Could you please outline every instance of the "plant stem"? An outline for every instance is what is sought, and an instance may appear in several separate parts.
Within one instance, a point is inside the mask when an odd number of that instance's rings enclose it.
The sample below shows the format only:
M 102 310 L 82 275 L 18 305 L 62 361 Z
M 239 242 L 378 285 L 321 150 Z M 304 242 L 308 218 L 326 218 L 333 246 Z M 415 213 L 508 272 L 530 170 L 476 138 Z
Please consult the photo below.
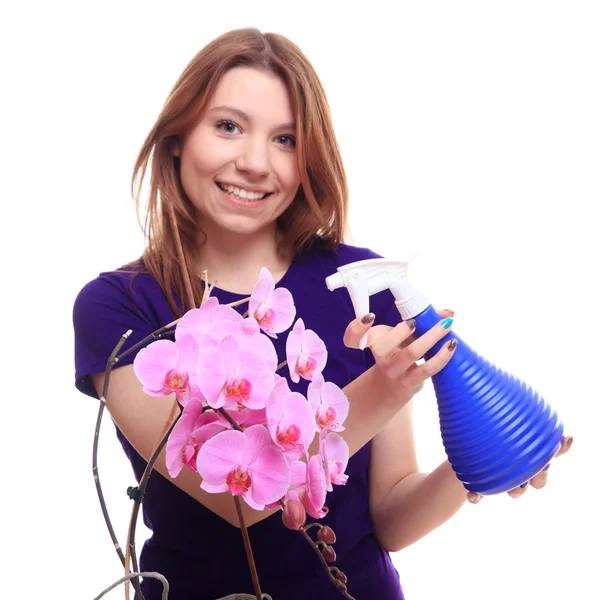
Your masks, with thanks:
M 167 579 L 159 573 L 155 572 L 141 572 L 143 573 L 134 572 L 123 577 L 101 592 L 94 600 L 99 600 L 107 593 L 122 583 L 131 579 L 140 577 L 153 578 L 160 580 L 163 585 L 162 600 L 168 600 L 169 585 Z
M 243 430 L 239 425 L 227 412 L 224 408 L 221 408 L 217 409 L 219 413 L 223 415 L 232 426 L 235 430 L 239 431 L 243 431 Z
M 357 600 L 346 591 L 341 590 L 336 582 L 336 579 L 332 576 L 330 567 L 325 560 L 318 548 L 316 543 L 312 539 L 306 532 L 305 529 L 309 528 L 312 526 L 317 525 L 313 523 L 299 530 L 302 534 L 309 543 L 317 555 L 327 574 L 329 578 L 338 590 L 343 596 L 349 600 Z
M 138 486 L 139 492 L 138 497 L 134 499 L 134 504 L 131 515 L 126 548 L 127 554 L 125 565 L 126 575 L 129 568 L 129 564 L 128 555 L 132 556 L 134 570 L 138 571 L 135 547 L 135 533 L 139 509 L 146 489 L 147 483 L 155 463 L 168 440 L 170 434 L 172 430 L 181 416 L 181 412 L 173 421 L 173 417 L 178 406 L 177 400 L 175 400 L 169 416 L 161 433 L 161 438 L 147 464 Z M 132 580 L 137 593 L 136 582 L 139 581 L 137 577 Z M 126 597 L 128 597 L 128 587 L 126 583 Z
M 108 359 L 105 371 L 105 376 L 103 388 L 96 424 L 94 436 L 92 461 L 93 463 L 92 469 L 97 493 L 105 521 L 114 546 L 122 565 L 125 565 L 125 557 L 119 544 L 109 516 L 100 481 L 97 460 L 98 452 L 99 436 L 103 413 L 105 408 L 111 371 L 117 360 L 117 354 L 131 333 L 131 329 L 122 335 Z M 139 579 L 134 580 L 134 587 L 137 593 L 139 593 L 141 600 L 145 599 L 139 587 Z
M 258 600 L 262 600 L 262 595 L 259 582 L 258 577 L 248 533 L 243 515 L 240 498 L 237 496 L 233 496 L 241 529 L 243 539 L 254 588 L 256 597 Z

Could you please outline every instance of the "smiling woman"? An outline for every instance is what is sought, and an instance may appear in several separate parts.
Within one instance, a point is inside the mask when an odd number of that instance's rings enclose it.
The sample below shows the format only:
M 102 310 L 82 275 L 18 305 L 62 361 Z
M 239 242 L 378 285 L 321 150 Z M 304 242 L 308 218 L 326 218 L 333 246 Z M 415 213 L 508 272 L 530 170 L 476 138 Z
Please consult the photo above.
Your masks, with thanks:
M 264 244 L 267 238 L 271 244 L 277 227 L 277 220 L 292 203 L 299 189 L 300 177 L 295 147 L 294 113 L 286 87 L 280 77 L 264 71 L 246 67 L 237 67 L 228 71 L 222 78 L 210 101 L 205 114 L 190 132 L 185 135 L 175 154 L 180 157 L 180 177 L 185 194 L 197 210 L 203 231 L 209 239 L 219 239 L 225 246 L 229 246 L 228 238 L 241 236 L 239 242 Z
M 465 502 L 468 494 L 446 460 L 430 474 L 418 472 L 410 403 L 426 381 L 450 362 L 457 344 L 444 340 L 453 327 L 452 311 L 442 311 L 439 322 L 417 340 L 413 340 L 414 322 L 401 322 L 395 306 L 384 293 L 372 296 L 371 313 L 357 318 L 344 290 L 328 291 L 325 279 L 343 265 L 380 256 L 373 251 L 344 244 L 348 199 L 346 178 L 322 85 L 309 61 L 294 44 L 280 35 L 244 29 L 223 34 L 199 52 L 181 74 L 143 145 L 134 168 L 134 193 L 140 209 L 142 184 L 149 174 L 145 251 L 139 261 L 99 275 L 79 292 L 74 307 L 76 383 L 79 390 L 98 399 L 103 390 L 106 361 L 124 332 L 131 330 L 124 351 L 180 317 L 174 343 L 166 340 L 117 362 L 105 403 L 118 429 L 117 434 L 139 482 L 176 401 L 184 411 L 174 441 L 159 457 L 143 497 L 144 520 L 153 533 L 141 551 L 140 570 L 160 572 L 170 583 L 170 600 L 210 600 L 255 589 L 246 560 L 250 539 L 263 589 L 276 600 L 335 599 L 342 593 L 357 600 L 401 600 L 405 597 L 389 552 L 405 548 L 446 522 Z M 141 587 L 146 600 L 157 600 L 163 594 L 159 582 L 144 578 Z M 306 544 L 309 528 L 318 528 L 317 558 Z M 221 409 L 254 412 L 220 423 Z M 440 350 L 425 363 L 416 360 L 440 342 Z M 259 328 L 272 338 L 267 361 Z M 547 470 L 532 478 L 532 487 L 544 487 Z M 207 430 L 233 428 L 207 440 Z M 282 469 L 285 473 L 282 486 L 271 484 Z M 368 337 L 367 351 L 357 350 L 364 335 Z M 201 332 L 187 327 L 197 317 Z M 523 495 L 527 482 L 510 494 Z M 275 488 L 277 497 L 259 497 Z M 271 376 L 270 365 L 282 375 Z M 292 328 L 286 340 L 282 328 Z

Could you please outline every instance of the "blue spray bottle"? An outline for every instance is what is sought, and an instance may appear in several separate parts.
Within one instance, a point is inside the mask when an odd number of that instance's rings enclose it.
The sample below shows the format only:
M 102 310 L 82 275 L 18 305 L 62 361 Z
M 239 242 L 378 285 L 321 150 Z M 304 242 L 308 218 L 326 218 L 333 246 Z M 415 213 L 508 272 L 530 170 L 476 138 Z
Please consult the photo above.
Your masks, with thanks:
M 442 439 L 447 456 L 457 476 L 467 490 L 483 495 L 490 495 L 508 491 L 526 482 L 543 468 L 560 449 L 564 428 L 557 415 L 541 396 L 529 386 L 481 357 L 452 331 L 423 356 L 429 360 L 449 339 L 456 338 L 459 343 L 451 360 L 432 380 L 437 401 Z M 440 322 L 440 315 L 407 278 L 408 262 L 379 259 L 370 259 L 349 264 L 339 268 L 337 272 L 326 278 L 326 284 L 330 290 L 347 287 L 357 317 L 369 312 L 369 296 L 388 288 L 392 292 L 402 320 L 416 319 L 415 337 L 419 336 Z M 365 335 L 361 341 L 361 348 L 365 347 L 366 339 Z

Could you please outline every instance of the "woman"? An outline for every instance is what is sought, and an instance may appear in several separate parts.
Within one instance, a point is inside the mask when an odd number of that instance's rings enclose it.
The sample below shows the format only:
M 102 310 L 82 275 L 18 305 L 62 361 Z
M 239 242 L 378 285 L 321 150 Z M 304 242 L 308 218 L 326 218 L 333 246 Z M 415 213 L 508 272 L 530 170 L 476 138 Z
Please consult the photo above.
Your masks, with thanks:
M 324 279 L 343 264 L 378 256 L 372 251 L 343 244 L 347 211 L 347 184 L 325 96 L 317 75 L 302 52 L 284 37 L 248 29 L 229 32 L 210 43 L 188 65 L 176 83 L 141 150 L 133 172 L 139 208 L 142 183 L 149 172 L 149 202 L 145 228 L 148 243 L 142 260 L 118 271 L 104 273 L 84 287 L 75 302 L 76 384 L 82 392 L 98 398 L 102 389 L 107 358 L 124 331 L 134 330 L 124 349 L 201 303 L 203 271 L 221 304 L 237 301 L 250 295 L 262 267 L 267 267 L 278 284 L 292 291 L 298 316 L 327 343 L 329 357 L 323 375 L 344 389 L 351 405 L 343 436 L 349 447 L 348 482 L 327 495 L 328 515 L 321 520 L 336 532 L 337 567 L 347 574 L 349 592 L 357 599 L 403 599 L 399 579 L 388 553 L 410 545 L 452 517 L 468 496 L 446 461 L 429 475 L 418 472 L 413 438 L 410 401 L 427 379 L 448 363 L 456 346 L 448 342 L 433 358 L 420 366 L 413 362 L 451 330 L 452 312 L 441 313 L 439 326 L 412 342 L 410 322 L 402 324 L 388 292 L 371 297 L 372 314 L 355 318 L 346 290 L 328 292 Z M 161 572 L 170 582 L 170 600 L 193 598 L 212 600 L 236 592 L 253 592 L 235 506 L 229 494 L 210 494 L 201 489 L 199 475 L 188 468 L 171 480 L 162 455 L 149 482 L 143 504 L 145 524 L 154 532 L 141 551 L 140 570 Z M 276 599 L 340 597 L 301 535 L 286 528 L 275 510 L 256 511 L 242 504 L 263 591 Z M 117 433 L 139 479 L 169 414 L 171 402 L 143 394 L 128 356 L 113 372 L 106 405 L 118 429 Z M 142 589 L 147 600 L 159 599 L 162 587 L 157 581 L 144 579 Z M 285 357 L 285 335 L 274 340 L 280 361 Z M 357 350 L 361 336 L 369 331 L 369 351 Z M 534 488 L 545 485 L 547 470 L 532 479 Z M 306 381 L 291 387 L 306 394 Z M 526 486 L 509 493 L 515 497 L 524 493 Z

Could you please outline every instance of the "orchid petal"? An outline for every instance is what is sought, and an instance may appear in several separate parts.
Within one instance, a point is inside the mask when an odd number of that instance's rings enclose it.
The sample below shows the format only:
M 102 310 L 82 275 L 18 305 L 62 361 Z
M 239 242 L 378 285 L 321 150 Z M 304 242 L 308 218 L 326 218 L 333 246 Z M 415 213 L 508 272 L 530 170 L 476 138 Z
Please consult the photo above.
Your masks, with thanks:
M 211 347 L 201 351 L 198 361 L 196 374 L 198 386 L 202 394 L 208 403 L 212 408 L 219 408 L 223 406 L 225 402 L 222 392 L 226 384 L 228 375 L 226 361 L 220 348 Z
M 240 349 L 235 353 L 234 362 L 234 372 L 236 377 L 247 379 L 251 384 L 252 390 L 247 400 L 243 403 L 250 408 L 257 409 L 265 408 L 267 399 L 273 388 L 274 382 L 273 372 L 261 356 L 252 350 L 246 349 Z
M 134 371 L 138 379 L 142 384 L 146 393 L 155 392 L 150 395 L 165 395 L 171 392 L 162 393 L 164 387 L 166 374 L 172 369 L 176 369 L 178 365 L 179 350 L 176 344 L 169 340 L 158 340 L 141 349 L 136 356 L 133 363 Z
M 243 432 L 235 430 L 227 430 L 218 434 L 204 443 L 198 454 L 197 461 L 198 472 L 207 483 L 213 485 L 226 485 L 224 492 L 228 489 L 226 483 L 228 474 L 233 470 L 243 466 L 248 447 L 248 442 Z

